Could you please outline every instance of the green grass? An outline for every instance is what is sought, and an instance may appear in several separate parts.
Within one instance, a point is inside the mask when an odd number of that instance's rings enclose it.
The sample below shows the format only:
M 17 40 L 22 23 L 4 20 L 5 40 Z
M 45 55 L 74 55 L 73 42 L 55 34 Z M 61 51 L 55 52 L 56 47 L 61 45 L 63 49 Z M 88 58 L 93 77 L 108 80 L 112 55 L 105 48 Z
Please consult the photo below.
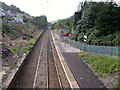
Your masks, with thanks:
M 9 49 L 13 52 L 11 53 L 18 53 L 20 49 L 20 46 L 16 46 L 16 47 Z
M 119 68 L 119 65 L 118 65 L 120 62 L 120 60 L 118 58 L 105 56 L 97 56 L 86 53 L 80 52 L 79 51 L 78 56 L 88 64 L 89 64 L 91 69 L 100 77 L 106 77 L 108 75 L 114 74 L 118 72 L 119 71 L 120 71 L 118 68 Z
M 33 46 L 42 33 L 41 31 L 38 35 L 31 39 L 26 43 L 26 47 L 25 48 L 22 52 L 23 53 L 27 53 Z
M 119 63 L 120 65 L 120 59 L 114 57 L 102 56 L 98 56 L 87 53 L 79 52 L 78 54 L 79 58 L 81 58 L 83 60 L 89 65 L 91 70 L 96 73 L 98 77 L 107 77 L 107 75 L 111 75 L 116 73 L 120 73 L 120 68 Z M 120 79 L 118 76 L 118 81 L 115 85 L 114 87 L 116 88 L 120 88 Z
M 27 46 L 23 49 L 24 48 L 20 49 L 20 46 L 13 46 L 15 47 L 2 43 L 2 45 L 4 48 L 8 48 L 12 53 L 16 54 L 20 51 L 18 50 L 22 50 L 19 52 L 22 52 L 22 54 L 26 53 L 32 48 L 30 47 L 34 47 L 33 46 L 41 34 L 42 32 L 42 30 L 39 34 L 34 37 L 35 38 L 29 39 L 29 41 L 24 45 Z
M 119 77 L 117 84 L 116 83 L 115 88 L 119 88 L 119 90 L 120 90 L 120 79 Z
M 7 48 L 13 53 L 16 54 L 19 52 L 20 46 L 13 46 L 15 47 L 2 43 L 2 47 Z

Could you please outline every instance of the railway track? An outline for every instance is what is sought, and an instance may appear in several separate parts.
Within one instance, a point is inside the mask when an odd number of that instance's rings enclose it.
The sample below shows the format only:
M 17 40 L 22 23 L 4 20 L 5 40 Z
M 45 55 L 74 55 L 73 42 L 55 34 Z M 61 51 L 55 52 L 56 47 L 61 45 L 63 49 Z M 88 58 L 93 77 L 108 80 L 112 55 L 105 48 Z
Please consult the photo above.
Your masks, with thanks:
M 12 81 L 8 88 L 33 88 L 33 90 L 37 88 L 44 88 L 48 89 L 53 88 L 58 88 L 62 90 L 64 88 L 69 88 L 69 83 L 65 80 L 67 80 L 62 69 L 61 65 L 59 63 L 58 57 L 55 50 L 50 31 L 48 30 L 43 33 L 43 34 L 39 39 L 29 54 L 24 61 L 24 62 L 21 66 L 20 71 L 19 69 Z

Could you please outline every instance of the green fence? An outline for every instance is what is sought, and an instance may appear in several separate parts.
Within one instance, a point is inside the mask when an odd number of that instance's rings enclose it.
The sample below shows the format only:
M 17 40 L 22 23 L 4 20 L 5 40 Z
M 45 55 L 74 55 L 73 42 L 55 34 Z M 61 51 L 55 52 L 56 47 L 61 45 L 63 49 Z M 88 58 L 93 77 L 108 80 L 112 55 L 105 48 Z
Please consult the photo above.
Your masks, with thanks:
M 105 56 L 114 56 L 120 58 L 120 47 L 104 46 L 101 46 L 89 45 L 82 43 L 77 42 L 73 40 L 70 40 L 68 37 L 67 40 L 68 38 L 68 43 L 69 43 L 74 46 L 78 48 L 80 48 L 80 50 L 81 50 L 95 54 L 97 54 Z

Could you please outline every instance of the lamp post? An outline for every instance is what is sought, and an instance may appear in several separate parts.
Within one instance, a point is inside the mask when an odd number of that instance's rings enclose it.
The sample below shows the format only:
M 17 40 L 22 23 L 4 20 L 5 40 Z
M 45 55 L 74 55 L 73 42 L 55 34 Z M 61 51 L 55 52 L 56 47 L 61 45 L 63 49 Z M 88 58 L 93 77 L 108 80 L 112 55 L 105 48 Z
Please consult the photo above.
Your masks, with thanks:
M 86 32 L 87 26 L 85 26 L 83 32 L 83 37 L 84 41 L 83 39 L 84 43 L 84 52 L 85 50 L 85 42 L 87 41 L 87 37 Z
M 85 50 L 85 43 L 87 40 L 87 35 L 82 36 L 84 37 L 84 52 Z
M 66 28 L 68 27 L 67 25 Z
M 66 27 L 66 31 L 67 33 L 68 26 L 64 26 Z

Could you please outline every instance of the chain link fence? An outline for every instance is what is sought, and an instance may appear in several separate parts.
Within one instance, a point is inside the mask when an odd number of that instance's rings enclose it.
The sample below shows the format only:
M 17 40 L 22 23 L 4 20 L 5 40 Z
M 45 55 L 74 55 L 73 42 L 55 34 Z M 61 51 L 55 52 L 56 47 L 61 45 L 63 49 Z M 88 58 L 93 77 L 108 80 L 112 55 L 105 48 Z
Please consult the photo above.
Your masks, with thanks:
M 101 46 L 89 45 L 82 43 L 77 42 L 68 38 L 67 39 L 69 44 L 70 44 L 80 49 L 81 50 L 92 53 L 93 54 L 98 54 L 104 56 L 114 56 L 120 58 L 120 47 L 104 46 Z

